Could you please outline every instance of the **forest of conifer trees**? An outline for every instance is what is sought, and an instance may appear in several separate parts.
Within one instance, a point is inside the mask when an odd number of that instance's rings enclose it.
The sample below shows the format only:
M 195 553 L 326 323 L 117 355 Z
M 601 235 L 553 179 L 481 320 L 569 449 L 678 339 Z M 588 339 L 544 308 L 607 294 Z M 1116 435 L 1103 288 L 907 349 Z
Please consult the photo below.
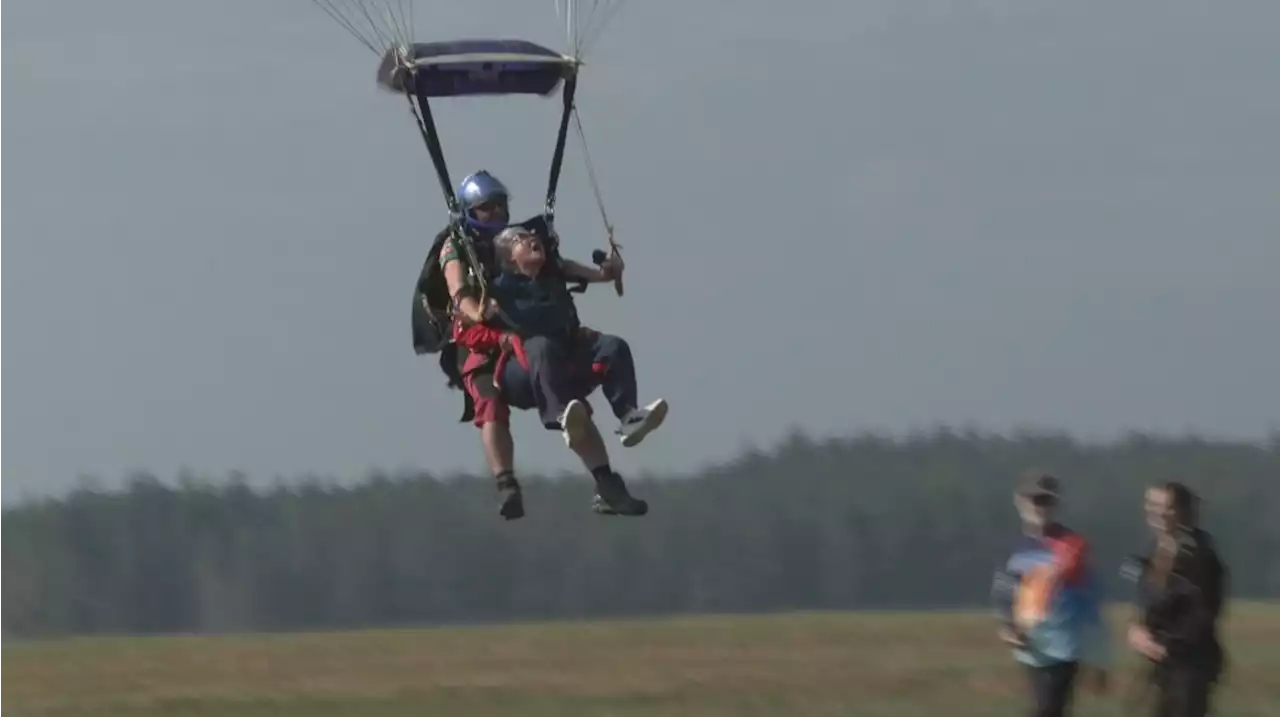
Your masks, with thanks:
M 1097 562 L 1113 598 L 1128 596 L 1116 570 L 1125 555 L 1141 549 L 1146 538 L 1139 499 L 1146 484 L 1184 480 L 1204 495 L 1204 525 L 1217 536 L 1231 571 L 1231 595 L 1239 599 L 1280 597 L 1280 438 L 1257 444 L 1134 435 L 1112 443 L 1088 444 L 1051 434 L 1006 437 L 941 430 L 900 439 L 868 436 L 817 441 L 796 434 L 769 452 L 755 452 L 698 474 L 632 480 L 634 492 L 650 501 L 652 513 L 641 519 L 606 518 L 589 512 L 590 479 L 526 480 L 527 519 L 507 523 L 498 518 L 489 478 L 442 480 L 427 474 L 369 476 L 359 482 L 251 488 L 246 481 L 135 476 L 120 490 L 79 489 L 66 496 L 9 507 L 3 515 L 3 624 L 6 636 L 29 637 L 75 633 L 276 630 L 662 613 L 973 606 L 986 605 L 992 570 L 1005 558 L 1018 529 L 1010 498 L 1015 475 L 1032 466 L 1051 470 L 1064 481 L 1064 520 L 1095 542 Z

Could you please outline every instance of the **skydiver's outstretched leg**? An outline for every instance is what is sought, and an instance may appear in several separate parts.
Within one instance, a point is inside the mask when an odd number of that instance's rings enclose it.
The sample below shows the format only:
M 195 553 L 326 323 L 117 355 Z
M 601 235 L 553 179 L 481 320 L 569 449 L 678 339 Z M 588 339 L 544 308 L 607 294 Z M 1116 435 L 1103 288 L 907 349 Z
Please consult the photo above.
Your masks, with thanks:
M 596 512 L 627 515 L 644 515 L 648 504 L 629 495 L 624 480 L 611 469 L 603 438 L 592 420 L 590 409 L 583 399 L 588 391 L 587 377 L 575 368 L 572 352 L 565 343 L 541 337 L 531 337 L 523 341 L 524 363 L 509 360 L 505 367 L 502 382 L 507 399 L 513 406 L 536 408 L 545 428 L 561 432 L 566 443 L 580 458 L 596 480 L 598 492 L 596 503 Z
M 585 402 L 574 398 L 568 404 L 561 420 L 566 441 L 571 449 L 576 453 L 596 481 L 597 493 L 593 501 L 593 510 L 601 514 L 635 516 L 645 515 L 648 511 L 647 502 L 631 496 L 622 477 L 611 468 L 604 440 L 593 420 Z
M 625 447 L 632 447 L 639 444 L 651 432 L 661 426 L 668 412 L 668 405 L 665 399 L 660 398 L 643 407 L 639 406 L 635 365 L 629 345 L 622 337 L 583 329 L 577 347 L 578 359 L 589 363 L 592 374 L 600 384 L 603 393 L 621 424 L 615 431 Z

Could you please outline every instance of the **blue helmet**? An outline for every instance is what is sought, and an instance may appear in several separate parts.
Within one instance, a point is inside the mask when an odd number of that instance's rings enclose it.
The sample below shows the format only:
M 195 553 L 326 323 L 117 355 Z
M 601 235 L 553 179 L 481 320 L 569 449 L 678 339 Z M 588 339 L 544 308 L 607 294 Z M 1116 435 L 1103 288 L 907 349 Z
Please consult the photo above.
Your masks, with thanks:
M 457 192 L 460 211 L 467 226 L 487 232 L 496 232 L 506 227 L 508 222 L 482 222 L 474 216 L 473 211 L 476 207 L 487 202 L 496 201 L 506 204 L 509 199 L 509 192 L 502 182 L 485 170 L 480 170 L 460 180 Z

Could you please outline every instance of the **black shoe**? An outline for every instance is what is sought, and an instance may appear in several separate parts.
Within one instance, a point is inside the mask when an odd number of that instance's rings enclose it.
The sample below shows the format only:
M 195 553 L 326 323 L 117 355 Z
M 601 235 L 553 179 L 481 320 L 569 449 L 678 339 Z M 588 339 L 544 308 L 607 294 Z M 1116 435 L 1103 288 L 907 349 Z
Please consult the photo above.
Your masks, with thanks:
M 621 476 L 615 472 L 607 478 L 597 479 L 597 494 L 593 500 L 592 508 L 594 512 L 604 515 L 641 516 L 648 513 L 648 505 L 646 501 L 631 496 Z
M 525 513 L 523 503 L 521 487 L 513 476 L 502 476 L 497 481 L 498 494 L 500 501 L 500 516 L 509 521 L 524 517 Z

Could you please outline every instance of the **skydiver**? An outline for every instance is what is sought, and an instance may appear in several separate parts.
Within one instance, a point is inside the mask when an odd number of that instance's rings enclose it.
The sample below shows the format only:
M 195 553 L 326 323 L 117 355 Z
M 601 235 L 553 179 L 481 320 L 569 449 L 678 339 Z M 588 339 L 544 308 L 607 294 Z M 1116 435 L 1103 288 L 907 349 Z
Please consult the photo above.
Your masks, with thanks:
M 600 382 L 621 424 L 616 432 L 625 446 L 635 446 L 664 420 L 667 407 L 662 399 L 643 407 L 636 406 L 634 369 L 628 345 L 622 339 L 584 329 L 574 351 L 568 351 L 567 342 L 530 334 L 528 342 L 514 332 L 495 329 L 484 324 L 494 318 L 493 304 L 481 310 L 479 291 L 450 242 L 440 251 L 439 265 L 445 277 L 455 317 L 452 327 L 462 386 L 474 404 L 474 423 L 481 429 L 483 447 L 500 496 L 500 515 L 509 520 L 524 516 L 521 488 L 514 473 L 514 446 L 509 427 L 510 406 L 539 409 L 544 426 L 561 431 L 569 447 L 577 453 L 596 480 L 598 492 L 593 507 L 603 514 L 644 515 L 648 504 L 629 495 L 623 480 L 611 469 L 603 442 L 584 399 L 594 387 L 591 376 Z M 558 314 L 577 329 L 577 317 L 564 281 L 608 282 L 621 275 L 624 266 L 617 256 L 594 268 L 561 258 L 555 265 L 559 277 L 541 271 L 547 257 L 545 245 L 526 227 L 508 233 L 505 264 L 514 269 L 510 256 L 516 252 L 535 277 L 514 275 L 500 270 L 495 255 L 494 233 L 509 222 L 507 187 L 489 173 L 480 171 L 462 180 L 457 194 L 466 224 L 491 289 L 504 296 L 512 310 L 542 312 L 542 318 Z M 553 298 L 537 292 L 557 286 L 553 301 L 533 307 L 526 299 Z M 513 402 L 497 387 L 500 382 L 515 394 Z M 514 349 L 518 358 L 514 364 L 507 360 Z M 581 364 L 581 373 L 573 373 L 574 364 Z

